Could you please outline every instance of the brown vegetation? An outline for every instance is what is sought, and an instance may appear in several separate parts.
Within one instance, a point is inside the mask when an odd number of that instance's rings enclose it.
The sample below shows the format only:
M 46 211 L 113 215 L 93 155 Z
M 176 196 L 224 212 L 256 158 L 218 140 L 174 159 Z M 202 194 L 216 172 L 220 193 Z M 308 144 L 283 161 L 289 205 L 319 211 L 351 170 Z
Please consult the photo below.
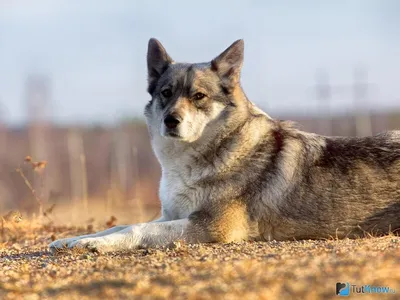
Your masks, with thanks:
M 127 253 L 96 254 L 77 251 L 68 251 L 52 254 L 48 251 L 47 244 L 53 239 L 90 232 L 93 228 L 70 226 L 51 226 L 34 222 L 23 221 L 13 226 L 12 233 L 7 241 L 0 244 L 0 299 L 94 299 L 98 298 L 111 299 L 153 298 L 158 299 L 214 299 L 223 297 L 227 299 L 335 299 L 335 284 L 339 281 L 359 285 L 368 284 L 382 286 L 389 286 L 400 291 L 400 238 L 392 235 L 378 238 L 374 237 L 354 240 L 303 241 L 283 242 L 256 242 L 219 245 L 215 244 L 187 245 L 180 241 L 169 248 L 138 250 Z M 383 297 L 378 295 L 363 295 L 363 299 L 377 299 Z M 398 294 L 391 294 L 384 299 L 398 299 Z M 106 228 L 105 224 L 100 226 L 96 226 L 96 230 Z

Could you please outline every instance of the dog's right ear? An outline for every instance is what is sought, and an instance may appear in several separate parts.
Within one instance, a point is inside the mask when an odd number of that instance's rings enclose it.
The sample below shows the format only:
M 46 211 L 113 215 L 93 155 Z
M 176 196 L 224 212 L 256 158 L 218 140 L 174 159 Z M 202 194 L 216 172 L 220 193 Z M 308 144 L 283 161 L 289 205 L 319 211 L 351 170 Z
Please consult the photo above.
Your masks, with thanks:
M 211 69 L 217 73 L 221 78 L 227 79 L 232 82 L 236 83 L 239 81 L 241 68 L 243 63 L 244 49 L 244 40 L 237 40 L 229 47 L 217 57 L 211 61 Z
M 173 61 L 164 48 L 160 42 L 154 38 L 150 38 L 148 45 L 147 59 L 148 75 L 148 91 L 151 95 L 153 93 L 159 78 Z

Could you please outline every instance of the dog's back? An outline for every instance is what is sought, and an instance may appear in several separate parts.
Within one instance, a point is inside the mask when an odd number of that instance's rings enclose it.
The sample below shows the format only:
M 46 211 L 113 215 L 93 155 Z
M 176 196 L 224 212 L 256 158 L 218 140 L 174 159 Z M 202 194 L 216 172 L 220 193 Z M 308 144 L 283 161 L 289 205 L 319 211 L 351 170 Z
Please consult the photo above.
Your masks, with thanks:
M 296 160 L 298 165 L 296 173 L 293 179 L 296 183 L 291 183 L 289 191 L 277 207 L 275 216 L 278 226 L 273 226 L 274 232 L 274 238 L 286 239 L 292 237 L 297 238 L 346 237 L 362 236 L 366 233 L 377 234 L 386 233 L 400 228 L 400 131 L 393 131 L 371 137 L 359 138 L 337 137 L 323 137 L 298 134 L 288 138 L 287 143 L 291 143 L 290 139 L 301 140 L 302 148 Z

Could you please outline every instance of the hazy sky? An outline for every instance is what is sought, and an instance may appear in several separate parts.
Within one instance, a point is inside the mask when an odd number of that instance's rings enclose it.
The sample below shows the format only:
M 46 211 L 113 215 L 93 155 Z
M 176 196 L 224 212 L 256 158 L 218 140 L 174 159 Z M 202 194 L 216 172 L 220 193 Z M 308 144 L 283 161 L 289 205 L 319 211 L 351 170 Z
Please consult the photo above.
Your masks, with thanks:
M 52 76 L 52 118 L 59 122 L 84 121 L 114 121 L 123 116 L 140 115 L 149 97 L 146 92 L 146 50 L 149 37 L 158 37 L 174 60 L 192 62 L 208 61 L 218 54 L 238 38 L 245 38 L 245 61 L 242 76 L 243 85 L 250 99 L 264 108 L 273 116 L 296 113 L 311 114 L 316 112 L 316 102 L 312 88 L 315 84 L 316 69 L 323 67 L 329 71 L 331 83 L 337 85 L 352 83 L 354 66 L 362 65 L 368 69 L 369 81 L 375 84 L 367 105 L 376 108 L 400 107 L 400 2 L 395 0 L 389 1 L 348 0 L 324 1 L 273 1 L 253 0 L 203 1 L 65 0 L 0 0 L 0 100 L 3 116 L 8 122 L 17 123 L 24 121 L 27 114 L 25 107 L 24 84 L 27 75 L 37 73 Z M 346 93 L 333 97 L 332 110 L 344 111 L 352 108 L 351 94 Z

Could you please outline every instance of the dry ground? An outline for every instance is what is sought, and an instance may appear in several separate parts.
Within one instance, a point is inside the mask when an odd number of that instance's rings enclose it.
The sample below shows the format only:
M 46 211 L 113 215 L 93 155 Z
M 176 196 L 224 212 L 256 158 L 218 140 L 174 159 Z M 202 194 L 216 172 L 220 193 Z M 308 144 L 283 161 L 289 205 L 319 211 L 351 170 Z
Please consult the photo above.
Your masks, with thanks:
M 321 299 L 338 298 L 335 294 L 335 286 L 338 281 L 359 285 L 368 284 L 380 286 L 389 286 L 397 290 L 397 294 L 385 295 L 350 295 L 350 298 L 375 299 L 400 299 L 400 237 L 391 236 L 353 240 L 305 241 L 283 242 L 259 242 L 219 245 L 214 244 L 200 245 L 192 245 L 178 244 L 172 249 L 137 250 L 129 253 L 113 254 L 100 254 L 69 252 L 52 255 L 47 248 L 47 244 L 54 238 L 86 233 L 87 228 L 60 227 L 26 224 L 22 224 L 6 233 L 8 241 L 0 244 L 0 299 L 130 299 L 135 298 L 148 299 L 175 298 L 194 299 L 275 299 Z

